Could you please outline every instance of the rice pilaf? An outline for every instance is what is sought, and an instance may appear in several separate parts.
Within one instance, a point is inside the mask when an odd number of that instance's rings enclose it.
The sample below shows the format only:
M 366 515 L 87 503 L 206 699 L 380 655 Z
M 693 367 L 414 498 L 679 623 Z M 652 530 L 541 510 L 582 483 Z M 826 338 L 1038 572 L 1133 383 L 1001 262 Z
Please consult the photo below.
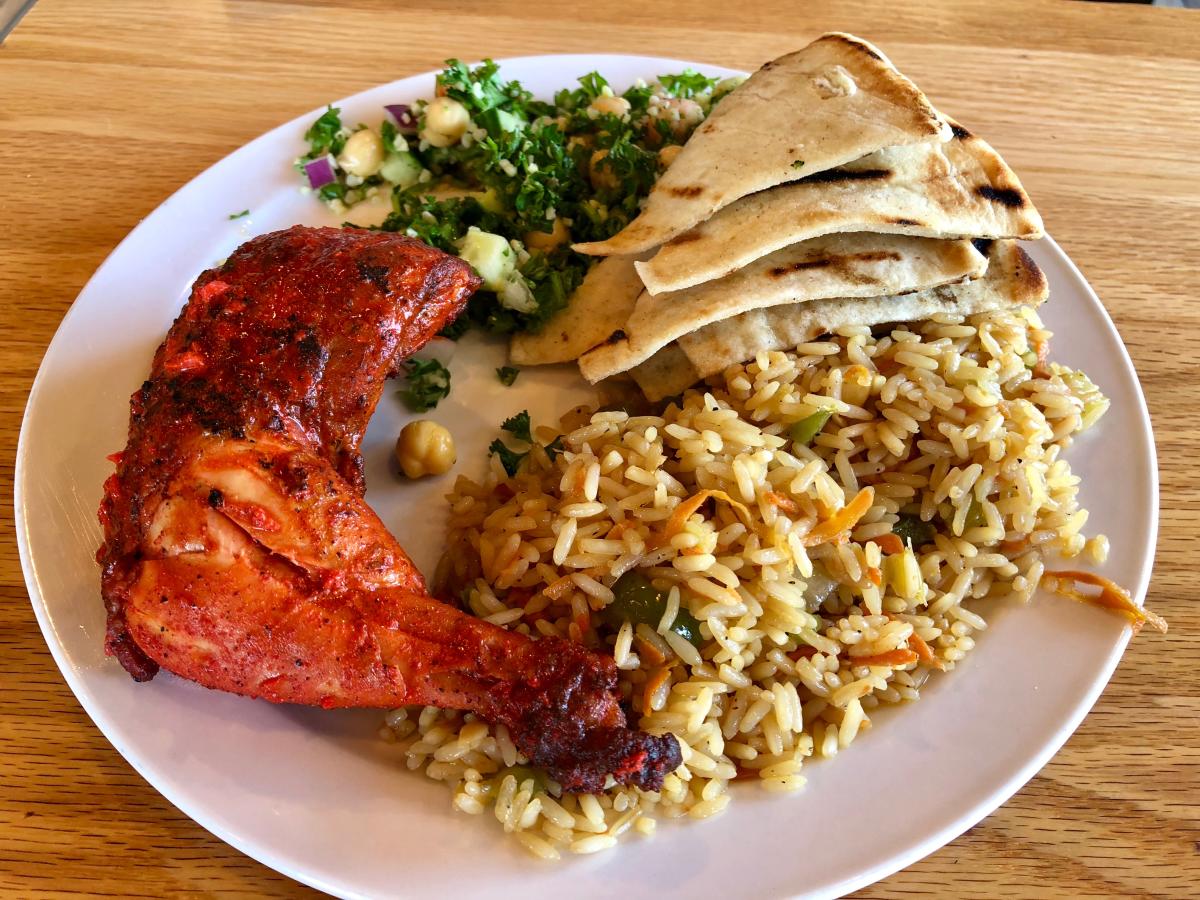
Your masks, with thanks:
M 708 818 L 725 809 L 732 780 L 753 779 L 772 792 L 802 788 L 805 759 L 833 757 L 867 729 L 880 706 L 915 700 L 932 672 L 952 670 L 987 624 L 970 605 L 983 597 L 1028 601 L 1051 554 L 1104 561 L 1108 541 L 1081 533 L 1088 517 L 1075 498 L 1078 482 L 1061 453 L 1109 404 L 1084 374 L 1044 361 L 1049 335 L 1031 308 L 969 316 L 949 316 L 881 329 L 850 327 L 788 353 L 763 352 L 649 417 L 604 410 L 533 434 L 545 443 L 562 431 L 561 453 L 537 443 L 512 477 L 496 461 L 483 484 L 460 476 L 450 497 L 450 534 L 440 579 L 458 588 L 472 613 L 531 635 L 560 635 L 613 654 L 620 670 L 621 691 L 641 729 L 678 736 L 684 762 L 656 793 L 615 786 L 598 796 L 562 794 L 542 773 L 526 768 L 504 729 L 459 712 L 417 707 L 390 712 L 382 735 L 402 748 L 409 767 L 451 785 L 455 809 L 478 814 L 488 810 L 532 852 L 541 857 L 606 850 L 627 830 L 651 834 L 658 816 Z M 603 614 L 621 577 L 636 569 L 662 601 L 661 619 L 635 623 Z M 818 414 L 821 427 L 809 443 L 795 428 Z M 679 625 L 689 614 L 700 624 L 692 641 Z

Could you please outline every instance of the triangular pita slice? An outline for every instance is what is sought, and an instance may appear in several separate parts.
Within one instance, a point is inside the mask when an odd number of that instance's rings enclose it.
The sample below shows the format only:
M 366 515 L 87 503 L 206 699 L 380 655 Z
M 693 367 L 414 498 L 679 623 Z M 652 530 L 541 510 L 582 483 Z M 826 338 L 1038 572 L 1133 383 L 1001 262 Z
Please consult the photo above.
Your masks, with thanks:
M 983 274 L 987 260 L 967 241 L 947 241 L 905 236 L 862 233 L 828 235 L 795 244 L 762 258 L 724 278 L 681 291 L 654 296 L 642 292 L 627 323 L 597 347 L 580 357 L 580 370 L 591 383 L 636 366 L 665 345 L 696 329 L 751 310 L 830 297 L 869 297 L 925 289 Z
M 575 245 L 577 251 L 598 256 L 642 252 L 675 237 L 740 197 L 850 162 L 884 147 L 950 137 L 949 130 L 920 90 L 896 69 L 876 47 L 854 36 L 831 32 L 798 51 L 768 63 L 716 105 L 708 119 L 700 125 L 649 194 L 637 219 L 607 241 Z
M 833 298 L 754 311 L 707 326 L 666 347 L 629 372 L 651 401 L 680 393 L 694 383 L 756 356 L 759 351 L 787 350 L 848 325 L 876 326 L 883 323 L 925 319 L 939 313 L 966 315 L 1022 305 L 1038 306 L 1048 295 L 1048 285 L 1044 275 L 1027 253 L 1013 241 L 992 242 L 988 252 L 989 266 L 983 278 L 914 293 L 862 299 Z
M 947 143 L 929 142 L 887 148 L 846 165 L 745 197 L 664 245 L 653 258 L 636 266 L 650 293 L 680 290 L 722 276 L 786 245 L 828 233 L 858 230 L 934 237 L 1039 238 L 1043 233 L 1041 219 L 1014 173 L 987 143 L 951 121 L 954 138 Z
M 588 350 L 604 341 L 628 321 L 643 287 L 634 266 L 635 256 L 613 256 L 601 260 L 592 268 L 569 298 L 567 306 L 550 318 L 539 331 L 519 333 L 513 336 L 510 345 L 510 359 L 516 365 L 535 365 L 573 361 Z

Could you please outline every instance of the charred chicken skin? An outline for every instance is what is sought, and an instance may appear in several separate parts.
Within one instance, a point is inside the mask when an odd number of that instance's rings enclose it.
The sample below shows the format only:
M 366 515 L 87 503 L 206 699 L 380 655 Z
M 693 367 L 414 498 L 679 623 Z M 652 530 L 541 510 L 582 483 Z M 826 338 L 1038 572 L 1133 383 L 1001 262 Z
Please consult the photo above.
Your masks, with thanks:
M 405 237 L 377 232 L 297 227 L 254 239 L 196 281 L 188 302 L 154 357 L 151 376 L 132 397 L 129 441 L 107 483 L 100 511 L 105 540 L 98 554 L 108 618 L 106 647 L 137 681 L 149 680 L 161 667 L 211 688 L 277 702 L 336 707 L 392 707 L 417 703 L 467 710 L 508 727 L 519 750 L 571 791 L 598 791 L 609 776 L 653 790 L 681 762 L 677 741 L 628 729 L 618 698 L 614 661 L 562 639 L 533 640 L 473 618 L 429 596 L 421 574 L 365 501 L 360 442 L 387 376 L 459 312 L 479 281 L 466 263 Z

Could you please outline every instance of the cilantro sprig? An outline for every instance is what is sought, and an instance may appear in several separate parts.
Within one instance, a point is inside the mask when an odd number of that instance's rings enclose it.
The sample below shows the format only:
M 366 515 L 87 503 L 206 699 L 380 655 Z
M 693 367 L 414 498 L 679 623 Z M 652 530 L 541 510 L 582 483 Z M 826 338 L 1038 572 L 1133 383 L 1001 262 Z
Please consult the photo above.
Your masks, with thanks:
M 531 424 L 531 417 L 526 409 L 503 421 L 500 429 L 527 443 L 532 443 Z
M 661 75 L 658 80 L 668 94 L 677 98 L 691 99 L 701 94 L 712 90 L 720 80 L 719 78 L 709 78 L 689 68 L 676 75 Z
M 519 442 L 530 445 L 530 449 L 519 451 L 509 447 L 502 438 L 495 439 L 488 447 L 489 456 L 497 456 L 507 475 L 511 477 L 517 473 L 521 464 L 529 455 L 536 444 L 533 439 L 531 418 L 528 410 L 523 410 L 504 421 L 501 425 L 501 430 L 507 433 Z M 558 435 L 548 444 L 543 445 L 543 449 L 552 461 L 563 451 L 562 436 Z
M 497 438 L 488 446 L 489 456 L 494 455 L 498 456 L 506 473 L 510 477 L 514 476 L 519 469 L 520 465 L 529 454 L 529 451 L 519 452 L 510 449 L 501 439 Z
M 410 410 L 417 413 L 426 412 L 436 407 L 450 392 L 450 372 L 442 363 L 435 359 L 410 359 L 404 363 L 403 368 L 406 375 L 407 386 L 398 393 Z
M 340 118 L 340 109 L 330 106 L 307 130 L 304 137 L 311 147 L 304 160 L 311 160 L 326 154 L 338 155 L 343 148 L 347 137 Z

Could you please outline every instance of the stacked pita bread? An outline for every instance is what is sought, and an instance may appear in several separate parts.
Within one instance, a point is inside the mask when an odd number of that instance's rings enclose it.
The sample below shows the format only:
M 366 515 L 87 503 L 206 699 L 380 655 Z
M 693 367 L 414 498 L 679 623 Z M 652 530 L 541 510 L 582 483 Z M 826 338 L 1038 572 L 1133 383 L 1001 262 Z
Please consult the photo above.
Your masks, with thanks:
M 838 327 L 920 319 L 942 312 L 967 314 L 1044 300 L 1046 281 L 1015 240 L 1042 237 L 1042 223 L 1015 175 L 988 144 L 936 111 L 922 93 L 872 45 L 850 35 L 833 33 L 763 67 L 714 108 L 652 190 L 637 218 L 608 241 L 576 245 L 576 251 L 605 257 L 589 274 L 570 302 L 542 331 L 513 339 L 512 361 L 528 365 L 577 359 L 589 382 L 629 372 L 652 400 L 667 396 L 762 351 L 788 349 Z

